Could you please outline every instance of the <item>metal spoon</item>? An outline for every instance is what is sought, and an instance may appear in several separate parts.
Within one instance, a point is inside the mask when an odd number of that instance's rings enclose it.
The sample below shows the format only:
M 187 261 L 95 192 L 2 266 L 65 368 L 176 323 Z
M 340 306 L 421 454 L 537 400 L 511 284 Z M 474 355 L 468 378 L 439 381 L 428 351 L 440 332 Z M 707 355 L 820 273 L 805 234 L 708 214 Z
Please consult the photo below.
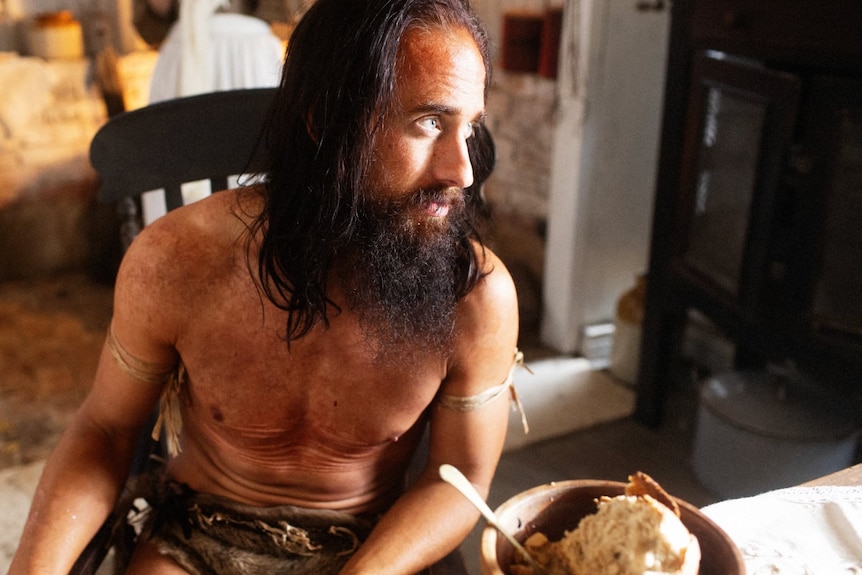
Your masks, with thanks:
M 503 527 L 492 510 L 470 482 L 457 468 L 448 464 L 442 464 L 439 469 L 439 474 L 442 479 L 454 487 L 472 503 L 480 512 L 487 522 L 506 538 L 528 563 L 536 575 L 545 575 L 548 571 L 535 560 L 517 539 Z

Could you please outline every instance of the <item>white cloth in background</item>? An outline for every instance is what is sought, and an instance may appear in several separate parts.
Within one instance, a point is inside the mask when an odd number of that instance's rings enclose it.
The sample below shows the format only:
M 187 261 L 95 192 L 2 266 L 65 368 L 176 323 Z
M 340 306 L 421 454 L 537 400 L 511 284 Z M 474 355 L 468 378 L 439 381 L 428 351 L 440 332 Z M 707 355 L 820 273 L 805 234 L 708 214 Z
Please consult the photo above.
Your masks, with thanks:
M 268 23 L 255 17 L 231 13 L 208 13 L 220 5 L 219 0 L 184 0 L 181 7 L 182 15 L 161 46 L 151 82 L 149 99 L 151 103 L 194 94 L 235 89 L 278 86 L 285 52 L 281 42 L 273 33 Z M 188 15 L 192 15 L 193 26 L 187 26 Z
M 211 49 L 212 38 L 210 32 L 210 18 L 219 8 L 226 8 L 229 4 L 228 0 L 180 0 L 179 18 L 177 24 L 181 31 L 180 35 L 181 45 L 181 68 L 183 72 L 179 79 L 179 95 L 192 95 L 211 91 L 214 71 L 214 61 L 209 56 Z
M 739 548 L 745 560 L 748 575 L 862 575 L 862 487 L 819 487 L 796 487 L 772 491 L 756 496 L 724 501 L 704 507 L 701 511 L 724 529 Z

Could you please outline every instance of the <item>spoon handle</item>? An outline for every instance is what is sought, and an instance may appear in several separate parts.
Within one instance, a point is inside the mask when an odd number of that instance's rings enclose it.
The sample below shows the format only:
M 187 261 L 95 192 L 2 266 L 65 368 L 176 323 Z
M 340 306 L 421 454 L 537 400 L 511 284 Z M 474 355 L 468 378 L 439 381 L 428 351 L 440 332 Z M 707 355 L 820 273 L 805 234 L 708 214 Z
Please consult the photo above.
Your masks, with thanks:
M 545 569 L 538 564 L 518 540 L 501 525 L 494 513 L 469 480 L 454 466 L 447 464 L 442 464 L 439 469 L 439 474 L 442 479 L 454 487 L 472 503 L 480 512 L 487 522 L 506 538 L 512 545 L 528 562 L 536 574 L 545 573 Z

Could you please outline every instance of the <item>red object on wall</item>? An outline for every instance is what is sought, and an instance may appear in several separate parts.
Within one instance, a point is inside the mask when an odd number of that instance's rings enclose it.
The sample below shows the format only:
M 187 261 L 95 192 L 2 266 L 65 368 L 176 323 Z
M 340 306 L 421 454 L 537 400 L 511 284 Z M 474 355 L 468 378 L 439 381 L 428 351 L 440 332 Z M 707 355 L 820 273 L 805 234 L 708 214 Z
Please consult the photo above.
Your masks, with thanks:
M 503 18 L 501 64 L 502 69 L 510 72 L 533 73 L 538 72 L 544 16 L 541 12 L 518 11 L 505 12 Z
M 562 25 L 563 7 L 553 7 L 547 9 L 544 14 L 541 35 L 538 71 L 541 76 L 551 79 L 556 79 L 558 72 L 558 65 Z

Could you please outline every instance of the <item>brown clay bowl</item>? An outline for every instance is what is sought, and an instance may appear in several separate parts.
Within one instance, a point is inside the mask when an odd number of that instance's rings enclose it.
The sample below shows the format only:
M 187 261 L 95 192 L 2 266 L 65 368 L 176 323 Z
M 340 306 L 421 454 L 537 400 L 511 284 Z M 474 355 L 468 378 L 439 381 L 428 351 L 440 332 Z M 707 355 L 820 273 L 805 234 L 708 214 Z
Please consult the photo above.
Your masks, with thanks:
M 542 532 L 552 541 L 560 540 L 565 531 L 575 529 L 581 518 L 596 511 L 595 499 L 601 496 L 616 496 L 624 493 L 626 483 L 597 480 L 570 480 L 541 485 L 516 495 L 498 507 L 495 512 L 502 526 L 522 542 L 535 532 Z M 680 508 L 682 523 L 698 538 L 702 555 L 699 575 L 745 575 L 745 568 L 741 553 L 726 533 L 694 506 L 676 498 Z M 514 551 L 510 543 L 489 525 L 482 532 L 480 547 L 482 575 L 509 575 L 509 566 L 513 563 Z

